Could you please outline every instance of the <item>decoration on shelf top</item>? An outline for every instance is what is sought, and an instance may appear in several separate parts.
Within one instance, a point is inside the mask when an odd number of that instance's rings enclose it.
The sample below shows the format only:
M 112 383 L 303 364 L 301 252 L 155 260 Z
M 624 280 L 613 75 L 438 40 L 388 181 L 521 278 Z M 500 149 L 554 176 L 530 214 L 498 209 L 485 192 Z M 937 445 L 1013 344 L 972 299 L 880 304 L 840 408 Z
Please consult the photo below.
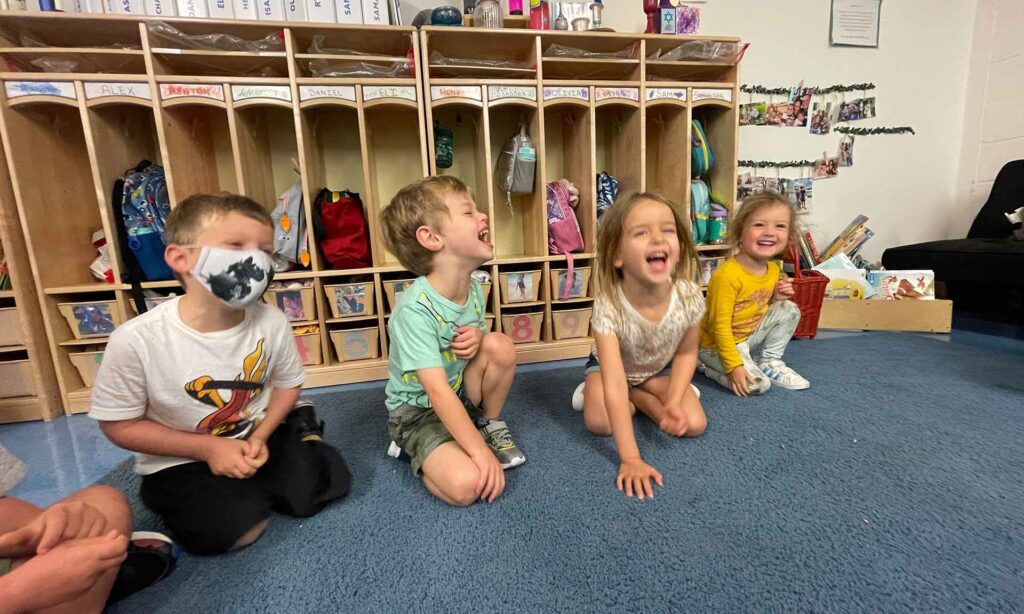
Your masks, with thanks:
M 738 160 L 738 166 L 746 168 L 790 168 L 813 167 L 816 163 L 810 160 L 788 161 L 766 161 Z
M 865 92 L 869 90 L 873 90 L 877 87 L 872 83 L 859 83 L 861 84 L 843 85 L 834 85 L 826 87 L 801 87 L 801 89 L 810 90 L 811 95 L 824 95 L 836 93 L 855 92 Z M 756 85 L 744 84 L 739 87 L 741 92 L 750 94 L 773 95 L 787 95 L 791 93 L 794 88 L 792 86 L 786 87 L 768 88 L 762 85 Z
M 887 135 L 897 135 L 906 134 L 917 135 L 913 128 L 908 126 L 896 127 L 855 128 L 851 127 L 841 126 L 833 128 L 833 131 L 844 134 L 849 134 L 861 136 L 878 135 L 882 134 Z

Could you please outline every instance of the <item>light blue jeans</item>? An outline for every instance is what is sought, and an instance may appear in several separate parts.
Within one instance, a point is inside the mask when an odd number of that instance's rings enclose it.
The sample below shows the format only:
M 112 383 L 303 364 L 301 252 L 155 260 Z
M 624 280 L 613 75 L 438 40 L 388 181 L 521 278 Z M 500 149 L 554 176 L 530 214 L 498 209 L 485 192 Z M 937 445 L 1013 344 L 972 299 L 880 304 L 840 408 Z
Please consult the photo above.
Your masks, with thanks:
M 793 301 L 781 301 L 771 304 L 763 319 L 749 338 L 736 346 L 744 366 L 754 381 L 749 387 L 749 393 L 753 395 L 763 394 L 771 388 L 771 382 L 762 372 L 758 363 L 773 359 L 781 359 L 800 321 L 800 309 Z M 698 354 L 699 360 L 705 367 L 705 375 L 729 390 L 733 389 L 717 349 L 700 347 Z M 753 360 L 753 352 L 760 349 L 758 361 Z

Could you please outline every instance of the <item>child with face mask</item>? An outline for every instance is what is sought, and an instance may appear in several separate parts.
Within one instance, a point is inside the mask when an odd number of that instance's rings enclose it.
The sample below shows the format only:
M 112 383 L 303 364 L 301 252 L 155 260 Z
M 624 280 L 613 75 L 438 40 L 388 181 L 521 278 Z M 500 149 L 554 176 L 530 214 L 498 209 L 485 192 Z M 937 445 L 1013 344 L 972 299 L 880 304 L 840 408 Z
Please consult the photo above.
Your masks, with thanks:
M 248 545 L 262 535 L 272 511 L 297 516 L 310 516 L 349 491 L 350 473 L 338 452 L 321 441 L 323 423 L 318 421 L 311 403 L 300 398 L 304 373 L 287 318 L 280 310 L 259 301 L 272 278 L 273 224 L 265 208 L 243 196 L 198 194 L 181 201 L 168 218 L 165 260 L 187 292 L 118 327 L 110 337 L 93 387 L 90 414 L 113 443 L 136 453 L 135 471 L 143 476 L 140 495 L 144 504 L 158 514 L 185 549 L 197 554 L 216 554 Z

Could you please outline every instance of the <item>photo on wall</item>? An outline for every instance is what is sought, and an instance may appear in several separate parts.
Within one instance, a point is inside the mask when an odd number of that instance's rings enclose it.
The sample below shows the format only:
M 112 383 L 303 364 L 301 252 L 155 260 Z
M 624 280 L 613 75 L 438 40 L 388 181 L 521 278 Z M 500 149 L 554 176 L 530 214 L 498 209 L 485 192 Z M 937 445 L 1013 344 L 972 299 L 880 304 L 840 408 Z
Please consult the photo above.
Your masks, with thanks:
M 766 114 L 765 125 L 772 126 L 783 126 L 792 125 L 795 111 L 795 107 L 791 103 L 785 102 L 780 103 L 775 103 L 767 104 L 766 109 Z
M 767 189 L 767 177 L 757 176 L 751 173 L 742 173 L 737 178 L 737 198 L 741 200 L 758 191 Z
M 832 102 L 824 103 L 815 102 L 812 108 L 812 112 L 810 124 L 810 133 L 817 135 L 826 135 L 831 131 L 832 117 Z
M 812 88 L 804 88 L 800 86 L 792 88 L 789 98 L 789 103 L 792 107 L 791 112 L 791 118 L 785 125 L 791 127 L 807 127 L 808 123 L 808 119 L 811 109 Z
M 841 167 L 853 167 L 853 154 L 854 136 L 846 134 L 842 137 L 840 141 L 838 153 L 838 165 Z
M 838 121 L 840 122 L 857 121 L 876 117 L 875 97 L 856 99 L 849 102 L 844 102 L 840 103 Z
M 813 169 L 813 179 L 827 179 L 836 177 L 838 174 L 838 157 L 825 157 L 815 161 Z
M 813 187 L 813 179 L 801 178 L 803 179 L 791 179 L 790 190 L 787 195 L 789 200 L 799 212 L 807 212 L 812 201 Z
M 766 119 L 767 105 L 763 102 L 755 103 L 741 104 L 740 109 L 740 126 L 760 126 L 765 125 Z

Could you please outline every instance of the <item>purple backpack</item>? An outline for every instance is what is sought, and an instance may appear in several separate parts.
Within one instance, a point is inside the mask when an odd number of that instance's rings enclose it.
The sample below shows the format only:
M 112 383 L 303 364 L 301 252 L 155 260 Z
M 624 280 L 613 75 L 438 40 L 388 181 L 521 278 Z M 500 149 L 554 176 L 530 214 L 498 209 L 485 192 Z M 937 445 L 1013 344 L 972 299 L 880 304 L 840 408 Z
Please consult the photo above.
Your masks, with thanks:
M 549 250 L 553 254 L 566 254 L 567 264 L 566 284 L 561 296 L 563 300 L 568 298 L 572 288 L 573 276 L 573 252 L 580 252 L 585 249 L 584 240 L 575 213 L 570 204 L 570 193 L 566 186 L 559 181 L 549 183 L 546 187 L 546 201 L 547 205 Z

